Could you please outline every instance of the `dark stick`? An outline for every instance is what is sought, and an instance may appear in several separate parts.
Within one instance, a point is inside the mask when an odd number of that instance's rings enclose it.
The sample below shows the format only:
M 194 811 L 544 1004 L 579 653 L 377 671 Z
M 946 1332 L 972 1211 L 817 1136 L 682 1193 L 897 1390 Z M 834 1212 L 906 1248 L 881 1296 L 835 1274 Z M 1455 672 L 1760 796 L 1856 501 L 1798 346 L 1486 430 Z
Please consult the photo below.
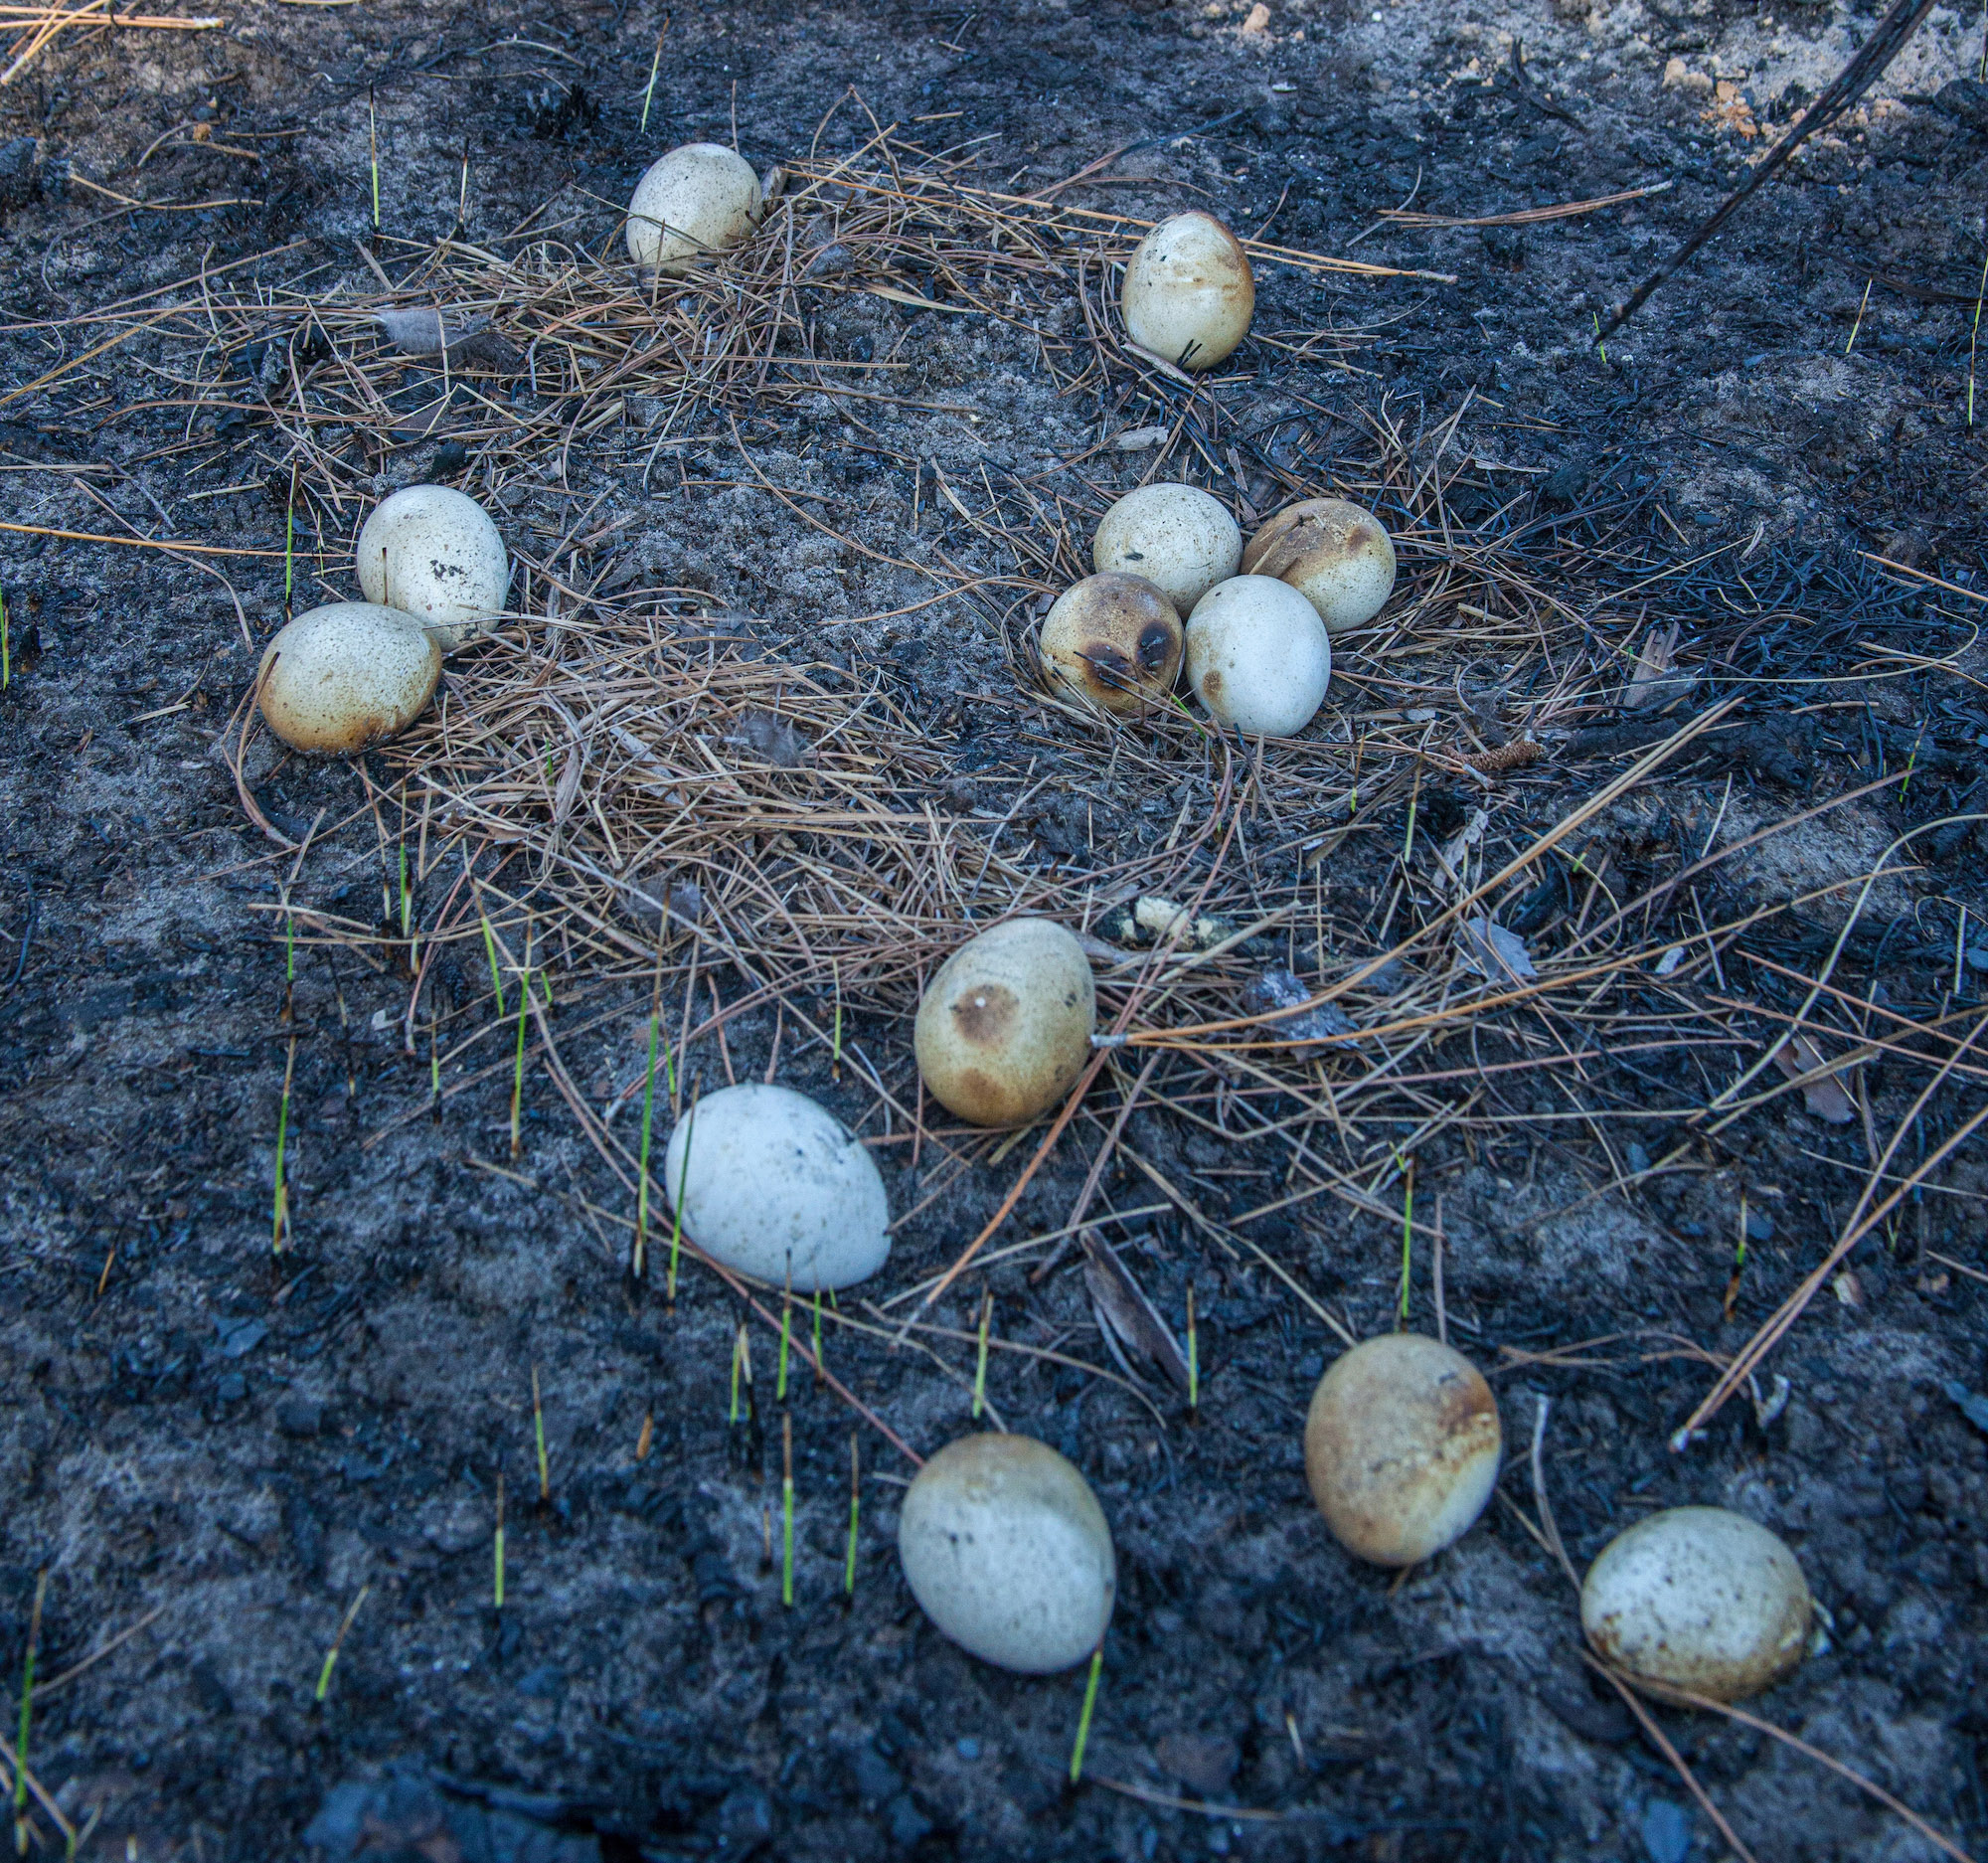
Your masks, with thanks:
M 1647 277 L 1625 302 L 1615 308 L 1596 333 L 1597 344 L 1622 326 L 1647 299 L 1695 255 L 1754 192 L 1784 166 L 1805 140 L 1856 101 L 1897 56 L 1931 9 L 1932 0 L 1897 0 L 1864 47 L 1808 108 L 1787 136 L 1766 156 L 1748 178 L 1692 235 L 1678 252 Z

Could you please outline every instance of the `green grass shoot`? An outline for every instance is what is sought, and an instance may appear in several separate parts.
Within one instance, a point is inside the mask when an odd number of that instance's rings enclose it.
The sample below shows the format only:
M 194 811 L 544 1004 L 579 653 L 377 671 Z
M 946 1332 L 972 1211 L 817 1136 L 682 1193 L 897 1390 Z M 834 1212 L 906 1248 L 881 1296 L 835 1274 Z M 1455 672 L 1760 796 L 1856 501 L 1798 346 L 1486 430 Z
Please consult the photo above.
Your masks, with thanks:
M 506 1001 L 494 932 L 487 916 L 479 912 L 479 918 L 497 1005 L 498 1014 L 500 1018 L 506 1013 Z
M 791 1609 L 794 1603 L 793 1582 L 793 1505 L 794 1493 L 791 1414 L 782 1417 L 782 1452 L 783 1458 L 782 1503 L 783 1512 L 782 1603 L 784 1608 Z
M 985 1383 L 990 1329 L 993 1306 L 993 1296 L 990 1288 L 984 1291 L 977 1336 L 976 1363 L 971 1416 L 976 1420 L 982 1415 L 985 1402 Z
M 494 1608 L 501 1610 L 504 1603 L 505 1577 L 504 1481 L 501 1471 L 496 1478 L 495 1525 L 493 1546 L 494 1568 L 494 1587 L 493 1592 Z
M 852 1428 L 850 1440 L 850 1463 L 851 1471 L 850 1504 L 845 1571 L 845 1597 L 852 1599 L 855 1591 L 860 1518 L 860 1448 L 858 1432 Z
M 549 1501 L 550 1494 L 548 1454 L 544 1427 L 539 1374 L 535 1361 L 531 1367 L 535 1437 L 540 1497 L 542 1506 Z
M 14 1805 L 17 1848 L 25 1855 L 28 1843 L 27 1816 L 28 1781 L 27 1778 L 36 1655 L 48 1580 L 47 1570 L 43 1569 L 38 1577 L 23 1667 L 14 1773 Z
M 369 1586 L 363 1586 L 344 1615 L 332 1643 L 326 1653 L 314 1694 L 314 1702 L 321 1705 L 325 1700 L 342 1645 L 370 1592 Z
M 376 234 L 381 230 L 380 186 L 377 135 L 377 116 L 374 91 L 369 86 L 369 148 L 370 158 L 373 226 Z
M 1983 296 L 1988 294 L 1988 256 L 1984 256 L 1984 263 L 1980 282 L 1978 286 L 1971 331 L 1967 393 L 1967 423 L 1970 428 L 1974 425 L 1974 410 L 1977 355 Z
M 1406 1328 L 1409 1309 L 1413 1195 L 1414 1181 L 1414 1160 L 1411 1156 L 1403 1163 L 1405 1178 L 1405 1196 L 1400 1286 L 1398 1309 L 1398 1329 Z
M 694 1093 L 691 1108 L 687 1116 L 686 1142 L 673 1211 L 671 1247 L 666 1281 L 666 1297 L 673 1307 L 676 1295 L 682 1235 L 682 1214 L 692 1147 L 694 1141 L 697 1099 Z
M 637 133 L 645 133 L 658 75 L 662 50 L 670 21 L 667 13 L 658 34 L 652 65 L 644 94 L 641 118 Z
M 1070 1766 L 1070 1779 L 1074 1785 L 1080 1780 L 1082 1765 L 1101 1675 L 1102 1647 L 1101 1641 L 1091 1658 L 1082 1706 Z
M 1593 322 L 1595 334 L 1595 343 L 1600 359 L 1605 366 L 1607 362 L 1605 344 L 1602 339 L 1598 313 L 1593 313 Z
M 1191 1416 L 1198 1412 L 1199 1371 L 1197 1315 L 1194 1284 L 1190 1280 L 1186 1290 L 1188 1401 Z
M 746 1336 L 743 1321 L 735 1333 L 732 1357 L 728 1427 L 736 1428 L 740 1421 L 741 1413 L 741 1374 Z
M 11 685 L 11 665 L 9 624 L 4 593 L 0 593 L 0 691 L 6 690 Z
M 791 1309 L 791 1273 L 789 1265 L 787 1283 L 784 1291 L 781 1312 L 780 1335 L 776 1380 L 776 1402 L 784 1404 L 787 1396 Z
M 1867 308 L 1875 279 L 1869 279 L 1853 324 L 1853 328 L 1845 344 L 1845 355 L 1850 354 L 1861 330 L 1861 324 Z
M 520 998 L 518 1010 L 514 1066 L 514 1083 L 511 1103 L 510 1147 L 512 1159 L 519 1158 L 522 1148 L 521 1125 L 522 1086 L 524 1074 L 527 1014 L 530 1001 L 531 973 L 528 964 L 520 976 Z
M 833 1029 L 832 1080 L 840 1083 L 843 1028 L 843 1005 L 839 966 L 834 972 L 835 1001 Z
M 647 1061 L 639 1147 L 637 1219 L 631 1262 L 631 1275 L 638 1281 L 644 1277 L 646 1267 L 650 1178 L 649 1165 L 651 1146 L 655 1077 L 659 1034 L 659 1015 L 652 1011 L 649 1025 Z
M 285 1072 L 280 1100 L 274 1158 L 271 1245 L 272 1256 L 285 1253 L 290 1231 L 286 1169 L 287 1128 L 297 1040 L 293 1033 L 288 1042 Z
M 438 1119 L 442 1095 L 439 1061 L 438 1038 L 438 1021 L 436 1016 L 431 1012 L 430 1025 L 430 1092 L 433 1111 Z

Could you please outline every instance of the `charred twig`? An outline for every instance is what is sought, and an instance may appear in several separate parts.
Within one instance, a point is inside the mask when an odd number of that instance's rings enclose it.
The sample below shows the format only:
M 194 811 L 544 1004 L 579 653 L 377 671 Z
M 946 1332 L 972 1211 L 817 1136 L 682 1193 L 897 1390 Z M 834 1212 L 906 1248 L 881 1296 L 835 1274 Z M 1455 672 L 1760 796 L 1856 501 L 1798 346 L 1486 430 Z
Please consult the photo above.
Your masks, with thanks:
M 1781 169 L 1809 137 L 1854 103 L 1888 67 L 1931 10 L 1934 0 L 1897 0 L 1865 45 L 1783 138 L 1715 213 L 1695 230 L 1682 247 L 1656 269 L 1600 324 L 1594 341 L 1598 344 L 1621 327 L 1654 293 L 1704 247 L 1758 188 Z

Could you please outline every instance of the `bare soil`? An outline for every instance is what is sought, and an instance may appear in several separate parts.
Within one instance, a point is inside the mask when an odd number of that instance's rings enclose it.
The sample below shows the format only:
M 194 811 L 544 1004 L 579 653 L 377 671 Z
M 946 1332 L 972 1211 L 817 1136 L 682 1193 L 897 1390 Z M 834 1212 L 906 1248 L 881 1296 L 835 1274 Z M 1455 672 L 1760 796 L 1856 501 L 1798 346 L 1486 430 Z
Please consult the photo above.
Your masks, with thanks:
M 300 953 L 287 1023 L 275 862 L 215 747 L 283 608 L 282 563 L 60 541 L 58 530 L 281 550 L 269 427 L 180 374 L 187 353 L 135 340 L 36 385 L 127 326 L 88 320 L 111 302 L 193 303 L 224 266 L 239 290 L 366 291 L 376 143 L 383 264 L 451 231 L 499 247 L 527 222 L 599 254 L 639 172 L 677 141 L 733 138 L 759 165 L 805 149 L 837 102 L 939 146 L 978 142 L 985 185 L 1027 192 L 1136 143 L 1080 201 L 1147 217 L 1192 204 L 1287 245 L 1456 277 L 1369 282 L 1264 268 L 1257 330 L 1346 332 L 1343 360 L 1262 350 L 1227 397 L 1236 434 L 1318 414 L 1317 477 L 1370 463 L 1377 423 L 1472 459 L 1454 509 L 1540 563 L 1592 547 L 1704 564 L 1643 600 L 1711 638 L 1740 611 L 1780 617 L 1720 663 L 1738 734 L 1615 803 L 1586 848 L 1630 889 L 1910 763 L 1914 774 L 1739 854 L 1699 903 L 1713 919 L 1828 887 L 1704 989 L 1784 1017 L 1830 952 L 1861 875 L 1906 830 L 1934 823 L 1858 919 L 1827 1013 L 1971 1022 L 1988 956 L 1980 804 L 1984 659 L 1968 647 L 1985 517 L 1970 403 L 1988 145 L 1945 85 L 1978 67 L 1979 27 L 1941 7 L 1878 92 L 1597 354 L 1594 323 L 1712 206 L 1874 23 L 1854 6 L 1438 4 L 1223 6 L 722 7 L 672 14 L 640 130 L 660 18 L 620 6 L 253 3 L 216 33 L 70 36 L 0 95 L 14 165 L 0 238 L 10 674 L 0 735 L 0 1677 L 20 1675 L 39 1573 L 45 1681 L 143 1627 L 35 1703 L 30 1762 L 96 1858 L 456 1857 L 1657 1858 L 1730 1854 L 1678 1775 L 1581 1659 L 1572 1596 L 1535 1539 L 1525 1447 L 1544 1397 L 1548 1487 L 1577 1570 L 1630 1519 L 1685 1501 L 1734 1505 L 1786 1537 L 1830 1615 L 1829 1647 L 1755 1708 L 1890 1789 L 1965 1849 L 1988 1843 L 1982 1656 L 1988 1623 L 1988 1440 L 1953 1397 L 1988 1388 L 1982 1152 L 1970 1143 L 1934 1171 L 1687 1452 L 1668 1445 L 1714 1373 L 1824 1255 L 1928 1072 L 1881 1055 L 1846 1125 L 1780 1098 L 1714 1134 L 1696 1114 L 1749 1058 L 1594 1054 L 1583 1094 L 1516 1088 L 1495 1137 L 1439 1130 L 1416 1151 L 1418 1210 L 1441 1198 L 1447 1325 L 1498 1386 L 1512 1467 L 1476 1531 L 1399 1583 L 1336 1548 L 1305 1493 L 1300 1421 L 1335 1340 L 1279 1279 L 1167 1207 L 1108 1229 L 1174 1325 L 1196 1284 L 1207 1390 L 1199 1422 L 1069 1364 L 997 1354 L 990 1398 L 1084 1468 L 1113 1522 L 1122 1582 L 1081 1787 L 1067 1783 L 1083 1676 L 1024 1680 L 976 1665 L 926 1624 L 898 1576 L 892 1528 L 906 1465 L 868 1435 L 856 1594 L 841 1595 L 851 1414 L 805 1376 L 795 1388 L 796 1606 L 779 1597 L 779 1442 L 763 1337 L 749 1421 L 728 1424 L 733 1305 L 695 1275 L 672 1312 L 624 1280 L 619 1192 L 542 1075 L 528 1080 L 515 1161 L 504 1068 L 427 1112 L 428 1066 L 396 1039 L 407 984 L 337 948 Z M 1014 688 L 1022 623 L 837 544 L 752 486 L 721 433 L 648 480 L 580 445 L 534 489 L 509 482 L 506 529 L 550 545 L 595 505 L 593 574 L 698 593 L 753 654 L 832 667 L 982 748 L 964 798 L 999 815 L 1029 759 L 978 695 Z M 1093 511 L 1152 462 L 1099 444 L 1166 413 L 1142 396 L 1059 399 L 1026 332 L 850 291 L 815 303 L 820 353 L 899 369 L 913 408 L 772 408 L 748 431 L 766 470 L 882 555 L 910 550 L 908 457 L 970 488 L 985 465 Z M 1660 1710 L 1666 1736 L 1762 1863 L 1938 1854 L 1844 1780 L 1746 1728 Z M 1401 1224 L 1323 1197 L 1248 1233 L 1360 1334 L 1394 1323 Z M 830 1355 L 865 1403 L 925 1452 L 969 1426 L 971 1344 L 925 1356 L 833 1336 Z M 1291 1153 L 1219 1143 L 1160 1101 L 1130 1120 L 1127 1143 L 1222 1222 L 1274 1197 Z M 1043 806 L 1016 829 L 1045 867 L 1151 847 L 1204 788 Z M 989 1273 L 1003 1336 L 1109 1364 L 1075 1256 L 1034 1284 L 1038 1251 Z M 1525 773 L 1536 832 L 1591 796 L 1653 739 L 1598 712 Z M 898 1233 L 894 1284 L 937 1270 L 981 1228 L 1027 1154 L 978 1168 Z M 587 999 L 568 1057 L 600 1101 L 640 1073 L 648 999 L 635 989 Z M 364 800 L 357 774 L 262 760 L 245 774 L 279 829 Z M 1371 931 L 1386 908 L 1403 809 L 1333 876 L 1333 923 Z M 1004 1242 L 1064 1225 L 1095 1142 L 1073 1137 L 1032 1182 Z M 1406 228 L 1379 213 L 1496 214 L 1662 184 L 1629 206 L 1513 228 Z M 755 1011 L 684 1060 L 708 1079 L 766 1068 L 775 1024 Z M 1976 1108 L 1981 1078 L 1955 1072 L 1890 1167 L 1912 1170 Z M 857 1070 L 790 1039 L 779 1077 L 860 1120 Z M 452 469 L 416 434 L 359 461 L 376 493 Z M 269 1259 L 274 1134 L 295 1031 L 287 1145 L 293 1251 Z M 1255 449 L 1193 471 L 1239 501 L 1285 495 Z M 847 1041 L 903 1083 L 904 1019 L 865 1010 Z M 1497 716 L 1490 664 L 1427 702 L 1439 724 Z M 997 576 L 1015 560 L 958 524 L 916 545 Z M 1453 834 L 1478 792 L 1445 779 L 1422 800 L 1427 834 Z M 1543 959 L 1582 905 L 1570 878 L 1535 913 Z M 1165 1204 L 1120 1158 L 1103 1207 Z M 492 1608 L 498 1477 L 508 1492 L 505 1601 Z M 374 915 L 378 860 L 345 871 L 353 914 Z M 918 1203 L 915 1167 L 884 1150 L 895 1210 Z M 1069 746 L 1051 799 L 1098 773 Z M 969 1331 L 980 1280 L 937 1314 Z M 320 1701 L 325 1652 L 364 1590 Z M 1436 1323 L 1422 1261 L 1410 1318 Z

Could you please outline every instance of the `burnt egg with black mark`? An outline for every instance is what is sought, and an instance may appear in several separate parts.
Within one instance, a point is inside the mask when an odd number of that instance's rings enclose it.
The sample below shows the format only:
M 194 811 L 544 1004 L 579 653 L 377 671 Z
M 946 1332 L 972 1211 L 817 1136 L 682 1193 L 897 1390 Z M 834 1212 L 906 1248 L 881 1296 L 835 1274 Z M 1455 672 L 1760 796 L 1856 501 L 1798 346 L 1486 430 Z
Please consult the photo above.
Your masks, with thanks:
M 1041 657 L 1051 682 L 1116 715 L 1142 713 L 1170 695 L 1183 653 L 1183 626 L 1174 604 L 1152 582 L 1131 574 L 1099 574 L 1077 583 L 1057 599 L 1043 622 Z

